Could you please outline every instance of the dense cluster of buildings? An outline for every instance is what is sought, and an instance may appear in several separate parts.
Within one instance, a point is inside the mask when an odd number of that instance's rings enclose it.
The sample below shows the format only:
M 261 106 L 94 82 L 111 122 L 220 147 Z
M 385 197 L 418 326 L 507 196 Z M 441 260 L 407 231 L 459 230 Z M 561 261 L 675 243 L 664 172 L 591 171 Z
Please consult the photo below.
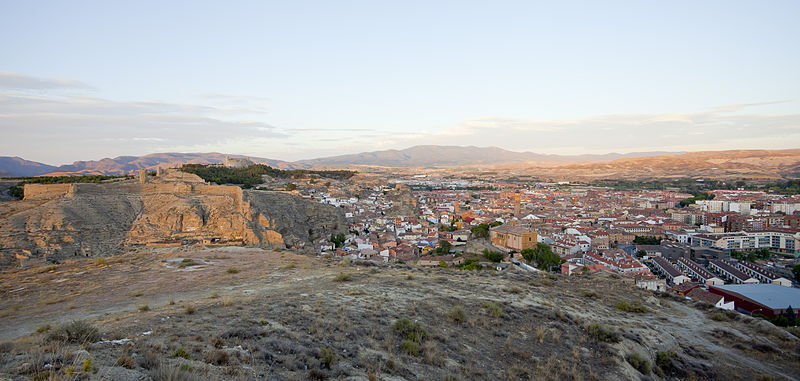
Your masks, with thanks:
M 344 208 L 352 226 L 343 245 L 337 248 L 329 242 L 319 242 L 323 252 L 376 261 L 399 261 L 426 266 L 456 266 L 464 262 L 464 258 L 487 249 L 503 254 L 505 263 L 524 261 L 519 252 L 545 244 L 562 259 L 562 273 L 573 274 L 603 270 L 615 272 L 636 282 L 640 287 L 662 291 L 671 290 L 727 308 L 734 308 L 714 287 L 733 285 L 759 286 L 763 285 L 792 286 L 789 266 L 795 263 L 800 242 L 800 196 L 783 196 L 751 191 L 710 191 L 714 198 L 683 206 L 679 203 L 693 195 L 683 193 L 657 190 L 624 191 L 593 187 L 567 187 L 555 185 L 521 186 L 516 184 L 486 183 L 473 180 L 425 180 L 398 181 L 408 197 L 413 198 L 413 207 L 398 211 L 395 184 L 358 190 L 357 194 L 340 190 L 341 194 L 321 193 L 312 195 L 320 201 Z M 744 252 L 765 249 L 774 254 L 771 259 L 755 262 L 742 261 L 731 258 L 732 251 Z

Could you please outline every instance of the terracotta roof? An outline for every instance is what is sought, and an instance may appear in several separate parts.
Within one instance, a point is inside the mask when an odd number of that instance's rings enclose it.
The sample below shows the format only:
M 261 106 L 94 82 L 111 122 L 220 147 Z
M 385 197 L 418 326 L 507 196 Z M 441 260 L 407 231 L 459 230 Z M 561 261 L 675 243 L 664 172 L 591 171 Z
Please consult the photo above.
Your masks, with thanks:
M 698 287 L 692 290 L 685 295 L 691 298 L 712 304 L 716 305 L 724 296 L 713 294 Z

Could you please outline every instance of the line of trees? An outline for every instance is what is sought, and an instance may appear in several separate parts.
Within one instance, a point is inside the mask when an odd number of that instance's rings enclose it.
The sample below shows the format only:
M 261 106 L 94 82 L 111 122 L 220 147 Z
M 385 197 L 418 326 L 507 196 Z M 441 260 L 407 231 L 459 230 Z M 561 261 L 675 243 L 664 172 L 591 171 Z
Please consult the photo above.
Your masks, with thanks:
M 657 237 L 649 236 L 636 236 L 633 241 L 634 244 L 645 245 L 660 245 L 662 239 Z
M 355 175 L 357 171 L 339 170 L 284 170 L 278 169 L 262 164 L 256 164 L 241 168 L 233 168 L 217 165 L 193 164 L 184 164 L 180 169 L 181 171 L 194 174 L 206 181 L 221 184 L 240 184 L 245 188 L 249 188 L 256 184 L 262 184 L 262 175 L 266 175 L 276 178 L 305 178 L 311 176 L 316 176 L 335 179 L 348 179 Z

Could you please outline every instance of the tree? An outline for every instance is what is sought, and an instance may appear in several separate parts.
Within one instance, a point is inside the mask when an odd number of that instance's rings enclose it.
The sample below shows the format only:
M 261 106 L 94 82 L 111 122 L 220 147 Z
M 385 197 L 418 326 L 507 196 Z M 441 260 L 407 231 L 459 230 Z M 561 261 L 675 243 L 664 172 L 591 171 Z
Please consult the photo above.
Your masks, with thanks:
M 797 323 L 797 317 L 790 304 L 784 312 L 783 316 L 787 319 L 788 326 L 795 326 Z
M 794 277 L 795 281 L 796 281 L 800 282 L 800 264 L 798 264 L 794 266 L 792 270 Z
M 662 239 L 660 238 L 648 236 L 638 236 L 634 238 L 633 242 L 634 244 L 647 245 L 659 245 Z
M 471 233 L 477 238 L 484 238 L 488 239 L 490 237 L 489 230 L 489 225 L 485 223 L 484 223 L 477 225 L 470 228 Z
M 484 257 L 485 258 L 489 261 L 494 262 L 500 262 L 504 259 L 504 255 L 501 253 L 494 251 L 489 250 L 485 248 L 482 252 Z
M 641 250 L 637 251 L 636 255 L 638 258 L 642 258 L 647 255 L 647 252 L 644 250 Z
M 339 248 L 342 246 L 346 239 L 346 237 L 344 233 L 340 233 L 336 234 L 332 234 L 330 240 L 335 246 L 335 248 Z
M 525 249 L 532 251 L 532 258 L 536 263 L 538 268 L 544 270 L 548 270 L 552 266 L 557 265 L 561 263 L 561 258 L 557 254 L 553 253 L 551 248 L 549 245 L 539 242 L 541 243 L 537 243 L 536 248 L 532 249 Z M 523 257 L 526 255 L 523 253 Z
M 18 199 L 22 199 L 24 196 L 24 188 L 19 186 L 11 186 L 9 189 L 9 194 L 13 197 L 14 197 Z
M 452 247 L 452 244 L 448 241 L 444 240 L 440 240 L 439 242 L 439 246 L 436 250 L 436 252 L 440 255 L 444 255 L 449 253 Z
M 528 249 L 523 249 L 521 252 L 522 257 L 528 262 L 534 261 L 533 260 L 535 256 L 534 250 L 530 248 L 526 248 Z
M 297 186 L 293 183 L 288 183 L 286 186 L 286 190 L 289 191 L 293 191 L 297 189 Z

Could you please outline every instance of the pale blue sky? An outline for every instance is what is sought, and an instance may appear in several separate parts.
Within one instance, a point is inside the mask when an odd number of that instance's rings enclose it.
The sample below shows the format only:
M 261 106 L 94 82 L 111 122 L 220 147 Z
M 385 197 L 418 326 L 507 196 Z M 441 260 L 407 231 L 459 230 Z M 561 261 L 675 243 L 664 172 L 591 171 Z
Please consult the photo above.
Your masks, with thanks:
M 800 148 L 800 1 L 586 1 L 580 2 L 358 1 L 210 2 L 188 1 L 0 1 L 0 132 L 0 155 L 16 155 L 53 164 L 104 157 L 168 151 L 217 151 L 289 160 L 425 144 L 493 145 L 508 149 L 567 154 L 644 151 L 749 148 Z

